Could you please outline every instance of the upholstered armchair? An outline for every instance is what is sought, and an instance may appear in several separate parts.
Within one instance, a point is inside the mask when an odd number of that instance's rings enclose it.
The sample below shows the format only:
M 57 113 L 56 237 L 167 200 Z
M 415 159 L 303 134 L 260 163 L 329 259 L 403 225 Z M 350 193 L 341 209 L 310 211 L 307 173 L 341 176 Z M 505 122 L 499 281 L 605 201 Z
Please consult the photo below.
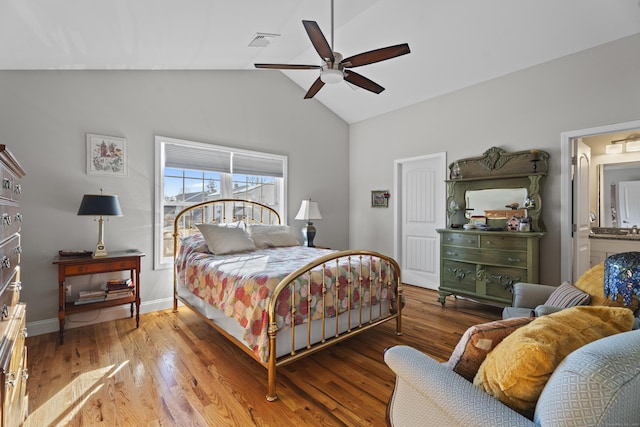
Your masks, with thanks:
M 411 426 L 494 426 L 554 426 L 636 426 L 640 424 L 640 406 L 637 401 L 640 394 L 640 331 L 630 331 L 606 337 L 590 343 L 570 353 L 555 370 L 544 387 L 536 404 L 534 416 L 530 419 L 518 413 L 488 394 L 449 368 L 446 363 L 439 363 L 422 352 L 407 346 L 396 346 L 387 350 L 384 355 L 385 362 L 397 375 L 395 388 L 389 402 L 387 417 L 387 424 L 394 427 Z
M 518 317 L 539 316 L 556 312 L 569 307 L 579 305 L 609 306 L 618 307 L 624 306 L 622 298 L 613 301 L 604 296 L 604 263 L 600 263 L 587 271 L 576 281 L 575 286 L 566 281 L 559 286 L 553 286 L 520 282 L 513 285 L 512 290 L 512 305 L 503 309 L 503 319 Z M 635 296 L 629 308 L 638 315 L 638 300 Z

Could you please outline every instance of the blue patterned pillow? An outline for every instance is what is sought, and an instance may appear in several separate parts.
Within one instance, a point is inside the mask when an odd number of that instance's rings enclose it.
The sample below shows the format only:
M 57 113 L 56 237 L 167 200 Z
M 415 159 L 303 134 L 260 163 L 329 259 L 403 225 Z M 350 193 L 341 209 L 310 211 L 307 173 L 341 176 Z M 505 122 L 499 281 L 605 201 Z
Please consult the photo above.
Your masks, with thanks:
M 591 298 L 589 294 L 579 289 L 565 281 L 553 291 L 547 300 L 544 305 L 562 308 L 567 308 L 582 305 L 589 305 Z

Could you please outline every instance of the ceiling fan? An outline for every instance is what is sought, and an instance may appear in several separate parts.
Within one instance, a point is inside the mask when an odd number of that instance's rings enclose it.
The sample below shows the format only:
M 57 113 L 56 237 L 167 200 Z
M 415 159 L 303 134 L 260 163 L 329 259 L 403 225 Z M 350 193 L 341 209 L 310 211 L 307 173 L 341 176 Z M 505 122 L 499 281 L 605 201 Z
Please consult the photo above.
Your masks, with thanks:
M 331 0 L 331 46 L 327 41 L 316 21 L 302 20 L 303 25 L 314 47 L 322 59 L 322 65 L 271 64 L 254 64 L 256 68 L 297 70 L 306 69 L 320 69 L 320 75 L 315 81 L 304 96 L 305 99 L 310 99 L 327 83 L 337 83 L 344 80 L 356 86 L 378 94 L 384 91 L 384 87 L 361 75 L 351 70 L 353 68 L 386 60 L 410 53 L 409 47 L 407 43 L 390 46 L 362 53 L 345 58 L 339 53 L 333 50 L 334 15 L 333 6 L 333 0 Z

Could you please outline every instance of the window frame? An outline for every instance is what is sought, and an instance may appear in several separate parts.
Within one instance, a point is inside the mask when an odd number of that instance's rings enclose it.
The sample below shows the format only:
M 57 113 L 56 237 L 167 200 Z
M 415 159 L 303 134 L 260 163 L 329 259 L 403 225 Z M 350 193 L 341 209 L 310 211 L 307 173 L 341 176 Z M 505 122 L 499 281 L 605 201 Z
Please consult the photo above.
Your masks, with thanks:
M 225 151 L 230 153 L 232 158 L 236 154 L 274 160 L 282 162 L 282 177 L 276 180 L 276 197 L 279 201 L 277 210 L 283 223 L 287 224 L 287 183 L 288 157 L 284 155 L 236 148 L 232 147 L 155 135 L 155 212 L 153 249 L 154 253 L 154 270 L 167 269 L 173 267 L 173 258 L 166 257 L 163 253 L 164 227 L 164 179 L 166 158 L 164 149 L 165 143 L 188 147 L 192 149 Z M 223 191 L 232 191 L 233 171 L 229 173 L 221 172 L 221 197 L 227 197 Z M 223 184 L 223 180 L 228 182 L 228 188 Z

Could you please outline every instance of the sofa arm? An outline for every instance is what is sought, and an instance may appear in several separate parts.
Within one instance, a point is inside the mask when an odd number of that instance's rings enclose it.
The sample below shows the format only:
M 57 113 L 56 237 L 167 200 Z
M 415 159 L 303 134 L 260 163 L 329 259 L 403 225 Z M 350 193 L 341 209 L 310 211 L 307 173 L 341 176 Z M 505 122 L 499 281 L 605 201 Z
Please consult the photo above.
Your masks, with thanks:
M 512 286 L 512 306 L 515 307 L 529 308 L 533 309 L 536 307 L 545 303 L 551 294 L 556 288 L 555 286 L 536 284 L 522 282 L 518 282 Z
M 414 348 L 406 346 L 396 346 L 385 350 L 384 361 L 397 375 L 395 388 L 389 402 L 388 415 L 391 426 L 474 426 L 486 425 L 497 426 L 533 426 L 532 421 L 512 410 L 491 396 L 485 393 L 447 367 Z
M 546 305 L 539 305 L 534 309 L 535 317 L 539 317 L 545 315 L 551 314 L 566 309 L 563 307 L 557 307 Z

